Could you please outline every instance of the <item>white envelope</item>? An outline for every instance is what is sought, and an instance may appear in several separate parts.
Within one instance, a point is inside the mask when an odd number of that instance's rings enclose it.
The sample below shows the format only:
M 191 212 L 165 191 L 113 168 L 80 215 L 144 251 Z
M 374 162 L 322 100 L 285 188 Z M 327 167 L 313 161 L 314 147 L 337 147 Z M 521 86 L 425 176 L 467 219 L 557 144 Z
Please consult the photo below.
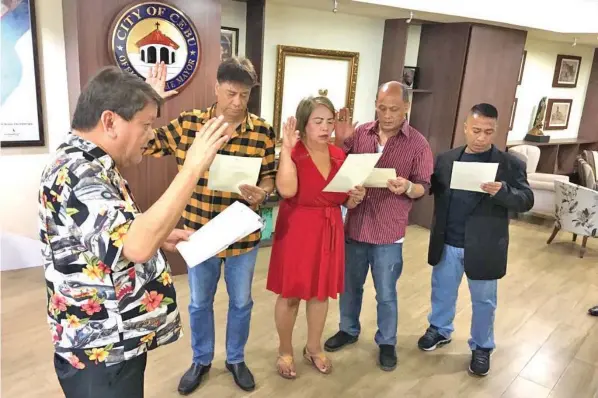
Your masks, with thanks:
M 482 184 L 495 181 L 498 167 L 498 163 L 472 162 L 466 162 L 454 161 L 453 166 L 450 187 L 451 189 L 455 189 L 479 192 L 484 192 L 480 187 Z
M 261 217 L 248 207 L 240 202 L 235 202 L 217 216 L 191 235 L 188 241 L 179 242 L 176 246 L 177 249 L 186 262 L 188 266 L 192 268 L 219 253 L 230 245 L 244 238 L 255 231 L 264 227 Z
M 262 157 L 243 157 L 217 154 L 209 170 L 208 185 L 208 189 L 213 190 L 227 192 L 232 192 L 240 194 L 239 186 L 245 184 L 254 186 L 257 184 L 262 162 Z
M 368 177 L 364 183 L 363 186 L 367 188 L 386 188 L 388 180 L 397 178 L 396 169 L 392 168 L 374 168 L 372 172 Z
M 349 154 L 336 175 L 324 189 L 323 192 L 343 192 L 345 193 L 357 186 L 363 184 L 374 169 L 375 166 L 382 154 L 380 153 L 368 154 Z

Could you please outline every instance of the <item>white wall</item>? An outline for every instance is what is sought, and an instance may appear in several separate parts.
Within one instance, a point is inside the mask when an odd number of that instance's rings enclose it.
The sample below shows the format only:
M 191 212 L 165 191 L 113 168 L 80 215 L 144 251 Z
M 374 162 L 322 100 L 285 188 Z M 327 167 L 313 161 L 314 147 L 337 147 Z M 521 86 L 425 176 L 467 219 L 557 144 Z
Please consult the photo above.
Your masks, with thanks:
M 221 26 L 231 27 L 239 29 L 239 56 L 245 56 L 246 30 L 246 3 L 232 0 L 221 0 Z
M 410 24 L 408 29 L 407 36 L 407 42 L 405 54 L 405 60 L 404 62 L 405 66 L 417 66 L 417 62 L 419 50 L 421 33 L 421 25 Z
M 499 23 L 565 33 L 596 33 L 596 17 L 598 13 L 598 3 L 594 0 L 568 0 L 565 5 L 561 0 L 516 0 L 486 1 L 482 3 L 476 0 L 461 0 L 457 1 L 435 0 L 353 0 L 353 1 L 401 8 L 405 10 L 413 10 L 417 19 L 419 11 L 437 14 L 452 15 L 474 20 L 499 22 Z
M 42 82 L 42 99 L 46 145 L 42 148 L 3 148 L 0 153 L 0 186 L 3 187 L 0 199 L 0 231 L 2 235 L 2 258 L 0 269 L 15 268 L 15 263 L 6 264 L 4 260 L 16 258 L 7 254 L 21 244 L 28 250 L 36 245 L 32 240 L 38 240 L 37 213 L 37 196 L 41 172 L 49 156 L 57 147 L 69 128 L 68 92 L 66 82 L 66 65 L 61 0 L 45 0 L 36 2 L 40 71 Z M 12 235 L 22 235 L 30 240 L 25 240 L 19 238 L 9 239 Z M 31 260 L 27 259 L 23 263 L 30 264 Z
M 565 99 L 573 99 L 568 129 L 564 130 L 548 130 L 543 133 L 555 138 L 573 138 L 577 137 L 582 112 L 593 58 L 594 49 L 583 45 L 572 46 L 566 43 L 546 41 L 528 38 L 525 47 L 527 54 L 521 86 L 517 88 L 518 105 L 516 111 L 513 130 L 508 135 L 509 140 L 521 140 L 532 126 L 536 108 L 542 97 Z M 578 82 L 576 88 L 553 88 L 552 84 L 556 62 L 558 54 L 582 56 Z
M 261 116 L 269 122 L 273 121 L 274 98 L 277 56 L 277 45 L 286 45 L 325 49 L 360 52 L 355 100 L 354 121 L 365 122 L 373 119 L 375 98 L 378 82 L 384 25 L 384 20 L 301 8 L 293 7 L 267 2 L 266 7 L 263 67 Z

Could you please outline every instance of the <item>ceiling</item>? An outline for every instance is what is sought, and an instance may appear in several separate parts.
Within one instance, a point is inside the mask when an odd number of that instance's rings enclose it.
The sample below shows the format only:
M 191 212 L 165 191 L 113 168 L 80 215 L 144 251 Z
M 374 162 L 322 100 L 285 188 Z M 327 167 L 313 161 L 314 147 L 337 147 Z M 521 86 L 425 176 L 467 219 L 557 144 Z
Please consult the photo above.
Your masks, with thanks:
M 425 21 L 440 22 L 476 22 L 499 26 L 515 28 L 529 31 L 529 36 L 540 39 L 573 43 L 577 38 L 577 44 L 598 47 L 598 17 L 594 18 L 595 33 L 568 33 L 558 32 L 527 26 L 517 25 L 505 22 L 485 20 L 461 16 L 399 8 L 399 7 L 374 4 L 370 2 L 383 0 L 338 0 L 338 13 L 357 15 L 384 19 L 403 18 L 409 18 L 413 10 L 413 22 Z M 334 0 L 282 0 L 267 0 L 267 2 L 283 4 L 291 6 L 329 11 L 333 17 Z M 598 0 L 567 0 L 567 2 L 586 2 L 596 6 L 598 16 Z M 515 0 L 519 2 L 554 1 L 552 0 Z M 420 4 L 431 2 L 436 0 L 416 0 Z M 457 2 L 449 2 L 453 5 Z M 464 2 L 469 0 L 458 0 Z M 449 0 L 440 0 L 446 2 Z M 392 0 L 385 1 L 392 2 Z

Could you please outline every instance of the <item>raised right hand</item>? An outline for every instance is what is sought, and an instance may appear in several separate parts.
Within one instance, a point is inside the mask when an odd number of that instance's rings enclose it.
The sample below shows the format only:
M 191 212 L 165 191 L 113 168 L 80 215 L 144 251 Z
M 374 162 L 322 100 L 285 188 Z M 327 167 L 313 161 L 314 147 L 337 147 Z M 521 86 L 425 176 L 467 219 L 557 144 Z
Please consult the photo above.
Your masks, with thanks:
M 224 133 L 228 127 L 228 123 L 224 123 L 222 117 L 212 119 L 207 122 L 196 135 L 192 144 L 187 151 L 186 157 L 183 168 L 202 174 L 207 171 L 213 160 L 217 152 L 221 147 L 230 137 Z
M 335 137 L 343 141 L 353 136 L 353 134 L 358 123 L 359 122 L 352 123 L 352 119 L 349 111 L 346 107 L 340 109 L 337 113 L 336 117 L 335 130 Z
M 293 149 L 299 140 L 299 136 L 300 134 L 298 130 L 296 130 L 296 117 L 290 116 L 287 121 L 283 123 L 283 147 L 287 149 Z
M 160 62 L 151 67 L 148 77 L 146 78 L 146 82 L 164 99 L 165 99 L 179 93 L 175 90 L 165 91 L 165 88 L 167 76 L 167 68 L 164 62 Z

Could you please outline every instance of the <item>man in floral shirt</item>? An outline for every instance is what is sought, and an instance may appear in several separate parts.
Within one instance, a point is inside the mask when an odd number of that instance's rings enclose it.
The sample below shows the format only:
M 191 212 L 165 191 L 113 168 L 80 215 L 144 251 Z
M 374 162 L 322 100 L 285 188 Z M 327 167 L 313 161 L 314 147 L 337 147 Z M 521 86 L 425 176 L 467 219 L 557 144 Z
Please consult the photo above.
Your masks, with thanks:
M 72 123 L 73 130 L 51 159 L 42 175 L 39 195 L 40 236 L 42 241 L 48 300 L 48 319 L 55 348 L 54 362 L 59 381 L 67 398 L 118 397 L 143 398 L 143 381 L 147 351 L 175 341 L 181 336 L 181 325 L 170 268 L 161 250 L 175 250 L 176 243 L 187 238 L 191 233 L 174 228 L 199 178 L 209 167 L 218 149 L 227 139 L 223 134 L 227 126 L 219 120 L 212 120 L 197 135 L 189 150 L 184 166 L 167 190 L 149 210 L 142 214 L 136 205 L 126 182 L 118 168 L 138 165 L 148 143 L 153 137 L 152 126 L 162 100 L 151 87 L 140 79 L 115 67 L 108 67 L 99 72 L 84 89 L 78 101 Z

